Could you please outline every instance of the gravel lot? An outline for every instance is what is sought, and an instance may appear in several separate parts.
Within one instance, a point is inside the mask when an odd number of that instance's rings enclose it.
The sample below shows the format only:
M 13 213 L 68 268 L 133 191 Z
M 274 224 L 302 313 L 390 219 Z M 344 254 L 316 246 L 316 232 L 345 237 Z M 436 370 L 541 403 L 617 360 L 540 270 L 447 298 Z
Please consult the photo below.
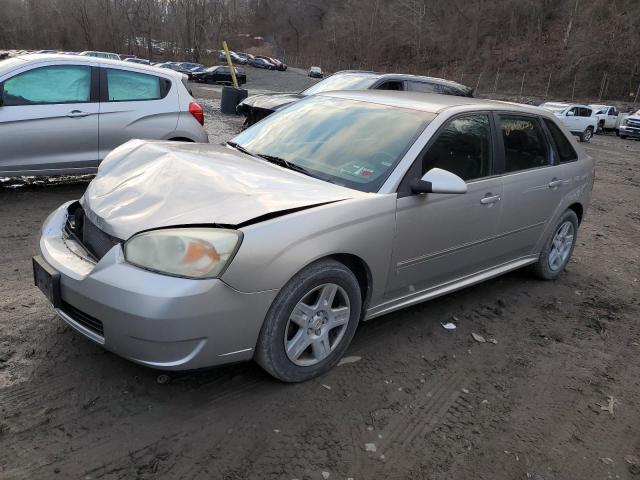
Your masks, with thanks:
M 311 382 L 289 386 L 275 381 L 251 363 L 174 376 L 169 384 L 157 383 L 158 372 L 122 360 L 77 335 L 64 324 L 32 284 L 31 256 L 36 254 L 40 226 L 47 214 L 61 203 L 81 196 L 90 178 L 66 178 L 53 181 L 7 180 L 0 189 L 0 247 L 2 253 L 0 295 L 0 479 L 63 479 L 198 478 L 227 479 L 529 479 L 633 479 L 640 473 L 640 324 L 640 142 L 623 141 L 613 136 L 596 136 L 585 149 L 598 161 L 593 202 L 580 230 L 578 244 L 568 270 L 555 282 L 539 282 L 521 270 L 437 300 L 397 312 L 361 325 L 348 354 L 354 360 Z M 207 109 L 207 126 L 212 142 L 225 141 L 240 129 L 241 119 L 217 114 L 216 87 L 195 88 L 194 92 Z M 301 90 L 308 79 L 298 72 L 255 72 L 253 89 Z M 459 328 L 451 333 L 440 326 L 455 317 Z M 497 344 L 475 342 L 472 333 L 496 340 Z

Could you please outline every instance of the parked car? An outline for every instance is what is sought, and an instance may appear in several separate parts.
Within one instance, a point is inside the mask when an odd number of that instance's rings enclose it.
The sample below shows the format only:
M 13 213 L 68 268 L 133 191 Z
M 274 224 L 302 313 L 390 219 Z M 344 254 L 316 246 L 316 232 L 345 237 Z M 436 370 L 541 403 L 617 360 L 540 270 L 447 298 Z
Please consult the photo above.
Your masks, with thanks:
M 238 105 L 237 110 L 246 117 L 245 125 L 251 125 L 263 118 L 307 96 L 333 90 L 361 90 L 370 89 L 393 90 L 404 90 L 428 93 L 435 93 L 468 97 L 472 97 L 473 93 L 472 89 L 458 83 L 439 78 L 401 74 L 388 74 L 351 70 L 338 72 L 324 80 L 299 93 L 274 93 L 254 95 L 249 97 Z
M 225 84 L 232 84 L 232 78 L 230 70 L 228 66 L 214 66 L 201 71 L 192 72 L 192 79 L 197 82 L 212 84 L 218 83 Z M 245 84 L 247 80 L 245 71 L 234 66 L 238 84 L 241 85 Z
M 229 53 L 232 63 L 237 64 L 243 65 L 247 63 L 247 59 L 245 57 L 238 54 L 236 52 L 230 51 Z M 224 51 L 225 50 L 219 50 L 218 53 L 218 60 L 222 62 L 227 62 L 226 55 Z
M 107 52 L 93 51 L 84 51 L 78 54 L 82 56 L 87 56 L 91 57 L 108 59 L 115 60 L 121 60 L 121 58 L 118 54 L 114 53 Z
M 244 63 L 248 63 L 249 60 L 255 58 L 255 56 L 251 54 L 243 52 L 236 52 L 236 55 L 241 58 L 246 62 Z
M 179 69 L 186 73 L 193 71 L 195 69 L 204 69 L 205 67 L 203 64 L 190 62 L 179 62 L 178 65 Z
M 282 71 L 286 71 L 287 67 L 288 66 L 279 60 L 271 57 L 258 55 L 256 57 L 267 61 L 274 65 L 276 70 Z
M 171 71 L 131 63 L 84 56 L 46 55 L 23 55 L 0 61 L 0 132 L 1 137 L 0 176 L 94 173 L 102 159 L 113 149 L 133 138 L 194 141 L 207 143 L 207 135 L 203 128 L 203 111 L 187 91 L 182 75 Z
M 640 139 L 640 110 L 639 110 L 629 116 L 625 117 L 619 127 L 619 134 L 620 138 L 625 139 L 629 137 L 637 139 Z
M 588 105 L 562 103 L 556 102 L 548 102 L 541 105 L 541 107 L 554 113 L 574 135 L 578 136 L 581 142 L 589 142 L 596 130 L 598 121 L 597 117 L 593 114 L 593 110 Z
M 250 58 L 247 63 L 251 66 L 257 68 L 272 70 L 276 70 L 277 69 L 276 65 L 267 60 L 263 58 L 253 57 L 255 58 Z
M 613 131 L 617 132 L 621 122 L 627 115 L 621 114 L 615 106 L 607 105 L 595 105 L 589 105 L 597 119 L 597 126 L 596 133 L 600 133 L 609 131 Z
M 542 279 L 558 279 L 570 259 L 581 221 L 589 205 L 594 165 L 554 115 L 536 107 L 450 96 L 378 91 L 347 91 L 315 94 L 251 127 L 224 146 L 132 141 L 110 154 L 80 200 L 64 203 L 45 220 L 40 241 L 41 256 L 34 258 L 34 280 L 54 306 L 58 315 L 74 329 L 108 350 L 141 364 L 165 370 L 194 369 L 255 358 L 271 375 L 288 382 L 303 381 L 324 373 L 338 362 L 362 322 L 526 266 Z
M 159 63 L 154 65 L 155 67 L 169 69 L 183 74 L 188 76 L 189 70 L 181 65 L 183 65 L 183 63 L 181 62 L 162 62 L 164 63 Z
M 324 75 L 321 68 L 316 66 L 311 66 L 308 72 L 308 76 L 312 78 L 323 78 Z
M 140 64 L 147 65 L 151 65 L 151 64 L 150 60 L 139 58 L 135 57 L 137 58 L 128 58 L 123 61 L 127 62 Z

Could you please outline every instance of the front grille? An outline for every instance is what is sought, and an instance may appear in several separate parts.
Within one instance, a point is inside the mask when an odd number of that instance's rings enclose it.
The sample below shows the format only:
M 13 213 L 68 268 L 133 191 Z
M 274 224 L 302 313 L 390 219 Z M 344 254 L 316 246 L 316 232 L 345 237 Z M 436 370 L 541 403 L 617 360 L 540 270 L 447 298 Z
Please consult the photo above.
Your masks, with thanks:
M 636 120 L 628 120 L 627 122 L 627 126 L 636 128 L 640 128 L 640 121 Z
M 61 310 L 77 323 L 91 331 L 101 336 L 104 336 L 103 322 L 81 311 L 64 301 L 62 301 Z
M 67 233 L 80 243 L 96 260 L 100 260 L 113 246 L 122 243 L 120 239 L 113 237 L 99 229 L 85 214 L 83 209 L 77 201 L 69 207 L 68 213 L 67 223 L 65 227 Z

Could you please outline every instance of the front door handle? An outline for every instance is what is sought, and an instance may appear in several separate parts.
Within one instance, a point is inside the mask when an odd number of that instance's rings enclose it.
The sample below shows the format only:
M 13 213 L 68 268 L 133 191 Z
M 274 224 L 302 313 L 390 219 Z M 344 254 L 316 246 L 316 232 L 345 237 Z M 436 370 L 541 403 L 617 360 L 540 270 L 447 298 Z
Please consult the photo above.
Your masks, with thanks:
M 555 188 L 563 184 L 564 182 L 564 181 L 560 179 L 554 178 L 548 185 L 549 188 Z
M 480 201 L 481 204 L 485 205 L 489 205 L 497 202 L 500 201 L 501 197 L 499 195 L 495 195 L 487 194 L 487 196 L 483 197 Z
M 67 114 L 67 117 L 72 118 L 80 118 L 85 117 L 91 115 L 91 113 L 78 110 L 73 110 Z

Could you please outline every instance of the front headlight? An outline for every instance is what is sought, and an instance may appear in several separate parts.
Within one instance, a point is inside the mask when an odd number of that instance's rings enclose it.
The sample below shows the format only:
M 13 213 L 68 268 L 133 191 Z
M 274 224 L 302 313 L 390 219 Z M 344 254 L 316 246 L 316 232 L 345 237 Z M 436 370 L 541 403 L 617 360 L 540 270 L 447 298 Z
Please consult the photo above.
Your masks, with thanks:
M 626 126 L 628 122 L 628 118 L 626 118 L 622 120 L 621 124 L 622 126 Z
M 193 278 L 214 278 L 220 275 L 235 254 L 242 240 L 242 233 L 235 230 L 201 227 L 203 228 L 171 228 L 149 231 L 138 234 L 129 239 L 124 246 L 124 252 L 126 261 L 139 267 L 157 272 L 175 276 Z

